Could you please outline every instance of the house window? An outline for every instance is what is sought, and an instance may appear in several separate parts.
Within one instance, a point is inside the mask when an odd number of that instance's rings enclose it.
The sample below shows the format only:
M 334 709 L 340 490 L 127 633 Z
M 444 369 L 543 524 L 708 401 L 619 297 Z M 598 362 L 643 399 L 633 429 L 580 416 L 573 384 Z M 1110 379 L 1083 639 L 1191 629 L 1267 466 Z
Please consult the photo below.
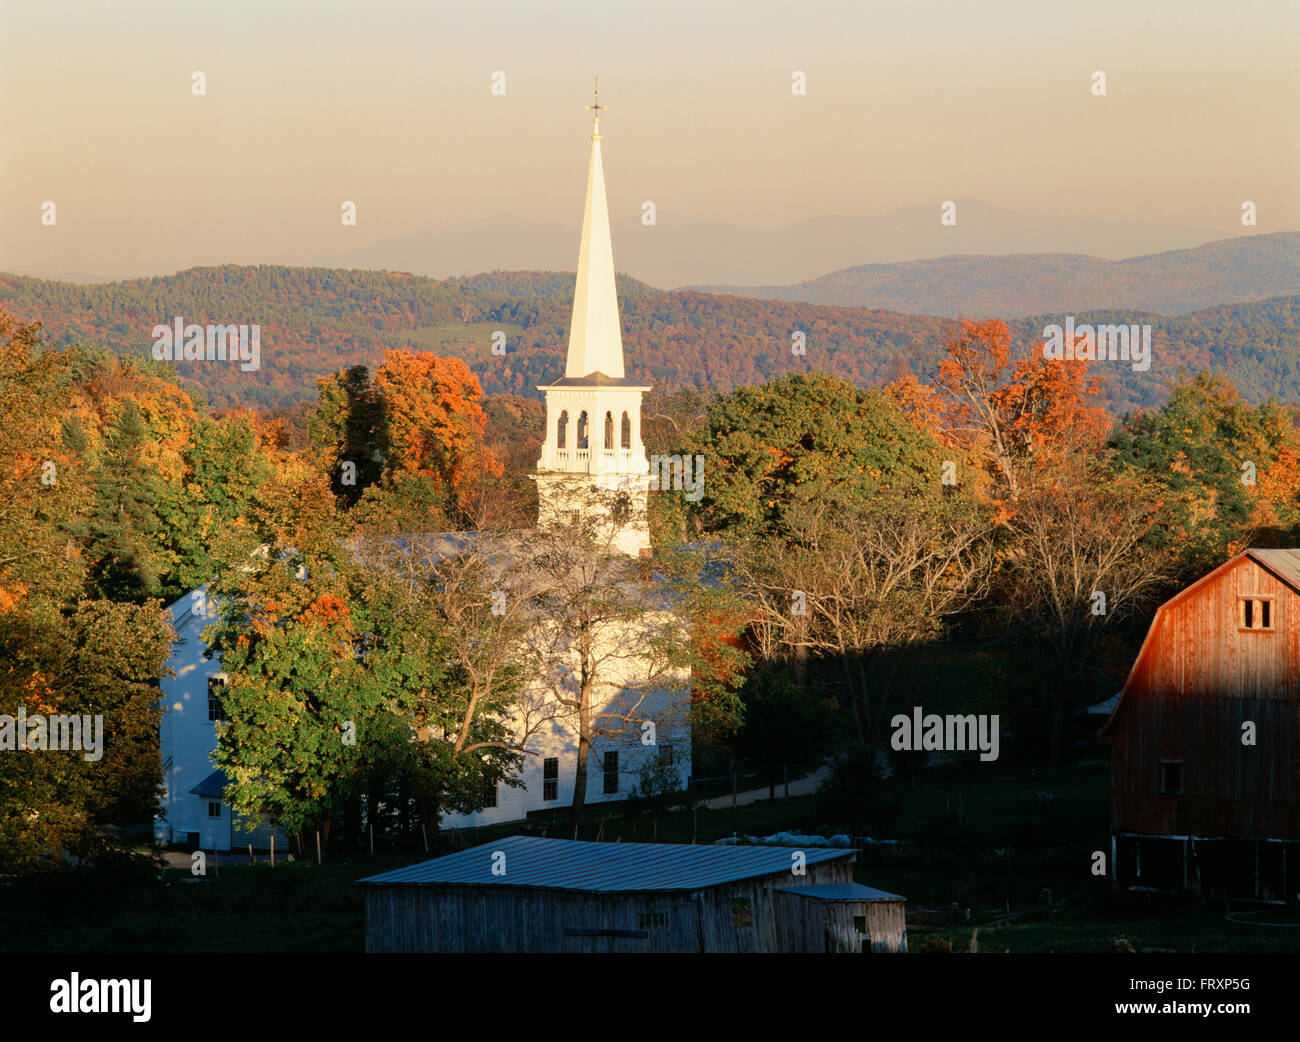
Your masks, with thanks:
M 663 930 L 667 928 L 667 912 L 644 912 L 639 915 L 638 929 L 645 931 L 652 931 Z
M 731 901 L 733 925 L 737 927 L 748 927 L 752 925 L 752 914 L 750 898 L 736 898 Z
M 603 760 L 603 793 L 607 795 L 618 793 L 619 789 L 618 768 L 619 756 L 617 751 L 609 751 L 604 753 Z
M 222 697 L 222 693 L 224 689 L 226 680 L 225 676 L 209 676 L 207 681 L 208 721 L 225 722 L 226 718 Z
M 1274 629 L 1273 620 L 1273 606 L 1272 599 L 1267 597 L 1243 597 L 1238 599 L 1239 609 L 1239 628 L 1243 630 L 1270 630 Z
M 1161 792 L 1168 794 L 1181 794 L 1183 790 L 1183 761 L 1161 761 Z
M 498 805 L 498 787 L 495 785 L 490 785 L 485 787 L 483 794 L 482 806 L 484 809 L 491 808 L 496 808 Z
M 207 804 L 207 814 L 209 818 L 218 819 L 222 817 L 222 805 L 220 800 L 209 800 Z
M 551 801 L 558 799 L 558 758 L 545 758 L 543 765 L 543 801 Z

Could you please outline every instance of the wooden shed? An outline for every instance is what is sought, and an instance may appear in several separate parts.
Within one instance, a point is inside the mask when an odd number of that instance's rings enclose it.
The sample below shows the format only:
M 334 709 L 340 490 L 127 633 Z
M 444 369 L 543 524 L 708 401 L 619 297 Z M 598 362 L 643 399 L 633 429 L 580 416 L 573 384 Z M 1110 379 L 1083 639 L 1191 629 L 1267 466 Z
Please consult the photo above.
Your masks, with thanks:
M 848 952 L 905 950 L 904 899 L 852 883 L 855 851 L 846 849 L 579 842 L 518 835 L 359 881 L 365 892 L 367 952 L 535 952 Z M 806 888 L 810 897 L 795 896 Z
M 774 908 L 782 936 L 797 937 L 797 951 L 823 950 L 829 953 L 876 952 L 906 952 L 905 901 L 900 896 L 855 883 L 842 883 L 777 888 Z
M 1112 877 L 1118 884 L 1278 901 L 1295 900 L 1300 888 L 1300 549 L 1248 549 L 1193 584 L 1159 608 L 1126 683 L 1101 733 L 1110 738 L 1112 773 Z

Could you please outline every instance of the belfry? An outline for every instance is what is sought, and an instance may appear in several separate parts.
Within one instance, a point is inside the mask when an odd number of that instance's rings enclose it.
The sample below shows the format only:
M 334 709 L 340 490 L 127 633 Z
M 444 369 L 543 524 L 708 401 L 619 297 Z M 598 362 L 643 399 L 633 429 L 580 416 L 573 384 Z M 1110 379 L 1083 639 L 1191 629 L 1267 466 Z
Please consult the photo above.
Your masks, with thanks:
M 625 377 L 609 218 L 604 181 L 599 114 L 606 107 L 599 104 L 597 95 L 594 105 L 589 168 L 565 375 L 551 384 L 538 386 L 546 401 L 545 439 L 534 476 L 539 492 L 539 523 L 542 527 L 578 513 L 596 512 L 614 527 L 613 546 L 634 557 L 650 547 L 646 510 L 649 465 L 641 438 L 641 400 L 650 387 Z

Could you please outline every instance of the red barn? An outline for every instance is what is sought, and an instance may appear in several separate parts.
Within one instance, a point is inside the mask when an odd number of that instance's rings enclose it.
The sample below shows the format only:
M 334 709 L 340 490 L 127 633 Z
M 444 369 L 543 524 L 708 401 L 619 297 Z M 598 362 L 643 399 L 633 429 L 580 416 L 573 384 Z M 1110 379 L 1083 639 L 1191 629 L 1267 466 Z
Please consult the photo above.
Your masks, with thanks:
M 1110 738 L 1112 773 L 1112 877 L 1118 884 L 1278 901 L 1295 900 L 1300 889 L 1300 549 L 1247 549 L 1160 606 L 1129 676 L 1101 733 Z

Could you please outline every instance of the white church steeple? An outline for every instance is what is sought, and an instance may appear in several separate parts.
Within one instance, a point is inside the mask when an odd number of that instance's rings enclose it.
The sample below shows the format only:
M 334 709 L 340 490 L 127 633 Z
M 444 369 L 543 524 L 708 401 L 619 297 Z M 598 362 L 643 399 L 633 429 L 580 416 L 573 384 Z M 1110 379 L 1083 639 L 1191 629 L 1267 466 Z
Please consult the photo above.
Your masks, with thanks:
M 607 107 L 599 105 L 597 92 L 594 104 L 586 107 L 594 113 L 588 176 L 565 377 L 578 378 L 597 373 L 614 378 L 624 378 L 621 336 L 608 210 L 603 172 L 599 112 Z
M 552 384 L 539 386 L 546 399 L 546 432 L 535 476 L 539 491 L 539 525 L 577 511 L 600 509 L 620 526 L 615 540 L 620 549 L 634 556 L 650 547 L 645 512 L 649 465 L 641 439 L 640 417 L 642 395 L 651 388 L 625 376 L 608 207 L 605 190 L 599 113 L 606 109 L 596 101 L 586 107 L 594 113 L 591 148 L 571 326 L 564 377 Z

